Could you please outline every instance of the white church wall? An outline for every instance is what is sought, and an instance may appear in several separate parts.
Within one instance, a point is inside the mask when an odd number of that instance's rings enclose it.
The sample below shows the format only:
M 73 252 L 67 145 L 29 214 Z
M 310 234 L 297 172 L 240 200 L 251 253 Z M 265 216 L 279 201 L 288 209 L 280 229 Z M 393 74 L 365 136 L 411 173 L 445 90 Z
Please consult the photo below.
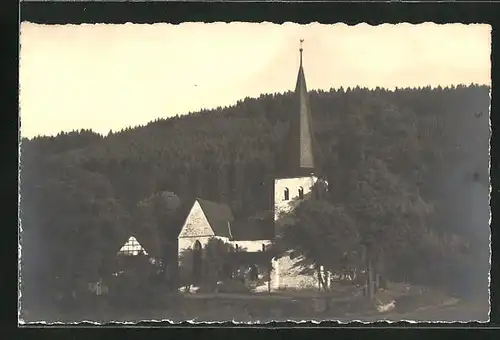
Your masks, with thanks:
M 275 222 L 279 218 L 281 213 L 284 213 L 292 211 L 296 204 L 299 197 L 299 189 L 303 189 L 303 194 L 304 196 L 310 193 L 314 184 L 316 183 L 317 179 L 315 176 L 309 176 L 307 177 L 290 178 L 278 179 L 275 180 L 274 189 L 274 200 L 275 204 L 274 209 L 274 216 Z M 289 195 L 288 200 L 285 199 L 285 192 L 287 188 Z
M 243 249 L 246 251 L 251 252 L 255 252 L 262 251 L 263 245 L 266 247 L 270 246 L 273 242 L 270 240 L 257 240 L 249 241 L 240 240 L 236 241 L 232 241 L 230 242 L 234 247 L 238 246 L 239 249 Z

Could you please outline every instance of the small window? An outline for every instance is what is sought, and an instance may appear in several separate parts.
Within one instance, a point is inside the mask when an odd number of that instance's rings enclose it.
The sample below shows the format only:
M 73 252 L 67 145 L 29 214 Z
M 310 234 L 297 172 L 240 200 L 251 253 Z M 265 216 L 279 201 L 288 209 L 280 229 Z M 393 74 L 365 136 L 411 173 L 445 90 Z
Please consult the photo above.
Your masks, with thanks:
M 264 244 L 262 244 L 262 251 L 264 252 L 266 249 L 266 245 Z
M 193 246 L 193 250 L 196 251 L 201 251 L 202 247 L 201 243 L 197 240 L 196 240 Z
M 235 246 L 235 250 L 238 251 L 239 249 L 239 247 L 237 243 Z
M 287 188 L 285 188 L 284 193 L 284 201 L 290 200 L 289 199 L 289 189 Z
M 303 187 L 299 187 L 298 192 L 299 199 L 303 199 L 304 197 L 304 191 Z

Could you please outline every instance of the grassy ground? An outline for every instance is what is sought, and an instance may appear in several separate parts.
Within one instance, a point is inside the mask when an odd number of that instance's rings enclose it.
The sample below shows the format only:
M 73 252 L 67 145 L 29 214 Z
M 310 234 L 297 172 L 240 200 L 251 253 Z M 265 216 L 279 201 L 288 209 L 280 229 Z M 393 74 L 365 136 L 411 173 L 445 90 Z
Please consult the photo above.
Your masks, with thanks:
M 391 313 L 374 315 L 360 315 L 358 320 L 366 322 L 386 321 L 395 322 L 401 321 L 418 322 L 468 322 L 472 321 L 483 322 L 487 322 L 489 317 L 488 316 L 489 306 L 483 302 L 466 300 L 468 301 L 454 301 L 450 298 L 450 302 L 451 303 L 437 306 L 427 306 L 418 308 L 414 310 L 401 313 L 396 311 Z M 351 316 L 341 318 L 342 321 L 348 321 L 352 320 L 352 316 Z
M 90 308 L 48 314 L 48 309 L 44 309 L 45 320 L 67 322 L 87 320 L 105 323 L 112 321 L 121 322 L 135 322 L 147 320 L 170 320 L 177 323 L 192 319 L 198 322 L 224 321 L 253 322 L 265 323 L 270 321 L 335 320 L 346 322 L 357 320 L 368 322 L 383 320 L 398 321 L 403 320 L 426 321 L 451 321 L 488 320 L 488 302 L 468 301 L 460 301 L 441 292 L 417 287 L 393 284 L 386 291 L 378 293 L 377 298 L 383 302 L 396 300 L 396 308 L 388 313 L 378 313 L 372 304 L 360 292 L 359 288 L 351 287 L 338 287 L 333 292 L 321 293 L 316 291 L 306 292 L 286 292 L 247 294 L 180 294 L 159 296 L 154 306 L 137 305 L 125 308 L 112 308 L 105 303 Z M 33 312 L 31 317 L 24 317 L 27 321 L 36 319 Z

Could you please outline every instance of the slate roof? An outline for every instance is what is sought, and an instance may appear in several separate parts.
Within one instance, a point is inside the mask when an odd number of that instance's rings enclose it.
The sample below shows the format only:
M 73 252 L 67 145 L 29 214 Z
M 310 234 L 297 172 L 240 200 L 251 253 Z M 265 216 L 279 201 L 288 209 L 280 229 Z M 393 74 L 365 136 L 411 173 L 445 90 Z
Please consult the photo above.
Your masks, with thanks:
M 271 219 L 248 219 L 242 220 L 236 222 L 231 225 L 231 229 L 233 237 L 233 240 L 238 241 L 269 240 L 274 239 L 274 221 Z
M 230 231 L 228 224 L 234 222 L 234 217 L 231 210 L 227 204 L 219 203 L 198 198 L 197 201 L 200 205 L 216 237 L 217 236 L 231 238 Z
M 200 205 L 210 225 L 214 232 L 215 236 L 226 237 L 232 240 L 243 240 L 247 241 L 258 240 L 269 240 L 274 238 L 274 224 L 272 219 L 256 219 L 248 220 L 248 219 L 236 221 L 230 208 L 227 204 L 215 202 L 198 198 L 196 200 Z

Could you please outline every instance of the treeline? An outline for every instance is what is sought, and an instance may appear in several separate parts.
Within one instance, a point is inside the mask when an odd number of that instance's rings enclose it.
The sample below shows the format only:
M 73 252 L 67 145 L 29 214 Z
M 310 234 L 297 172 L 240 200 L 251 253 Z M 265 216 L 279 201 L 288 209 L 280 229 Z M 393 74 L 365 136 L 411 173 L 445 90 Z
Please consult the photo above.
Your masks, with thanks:
M 288 116 L 295 110 L 292 92 L 244 99 L 233 106 L 157 120 L 142 127 L 132 128 L 102 136 L 86 130 L 21 141 L 21 213 L 23 232 L 25 274 L 43 285 L 53 287 L 54 277 L 97 277 L 101 261 L 114 251 L 121 236 L 138 227 L 133 217 L 140 201 L 158 192 L 172 191 L 185 200 L 196 197 L 229 203 L 237 217 L 244 218 L 270 210 L 273 178 L 283 170 L 284 138 L 288 128 Z M 399 89 L 392 91 L 381 89 L 370 90 L 361 88 L 310 92 L 310 98 L 315 134 L 320 147 L 317 151 L 318 173 L 329 180 L 332 203 L 348 197 L 352 188 L 368 160 L 384 165 L 389 177 L 403 182 L 419 194 L 424 201 L 435 206 L 435 211 L 425 222 L 437 232 L 457 234 L 479 247 L 487 247 L 488 228 L 487 205 L 473 206 L 481 199 L 482 187 L 488 192 L 489 88 L 485 86 L 471 85 L 442 88 Z M 84 270 L 73 262 L 92 263 Z M 86 261 L 89 256 L 96 258 L 93 262 Z

